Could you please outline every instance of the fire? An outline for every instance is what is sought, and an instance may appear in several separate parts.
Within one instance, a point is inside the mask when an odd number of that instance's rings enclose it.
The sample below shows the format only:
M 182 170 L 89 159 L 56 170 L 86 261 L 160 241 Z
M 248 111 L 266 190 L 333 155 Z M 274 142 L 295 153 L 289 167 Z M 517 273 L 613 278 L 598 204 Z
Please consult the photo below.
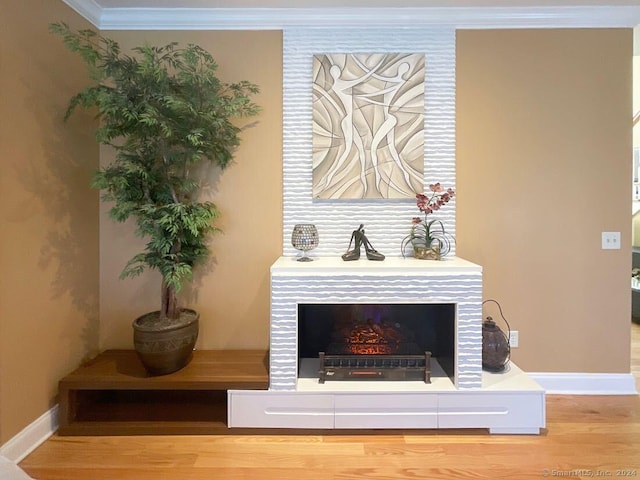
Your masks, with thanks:
M 393 353 L 391 346 L 380 344 L 374 344 L 370 345 L 366 344 L 358 344 L 350 343 L 348 349 L 350 354 L 363 355 L 389 355 Z
M 347 350 L 352 354 L 387 355 L 395 353 L 398 349 L 402 339 L 398 331 L 390 325 L 385 323 L 380 324 L 369 321 L 367 323 L 355 325 L 351 330 L 346 340 Z

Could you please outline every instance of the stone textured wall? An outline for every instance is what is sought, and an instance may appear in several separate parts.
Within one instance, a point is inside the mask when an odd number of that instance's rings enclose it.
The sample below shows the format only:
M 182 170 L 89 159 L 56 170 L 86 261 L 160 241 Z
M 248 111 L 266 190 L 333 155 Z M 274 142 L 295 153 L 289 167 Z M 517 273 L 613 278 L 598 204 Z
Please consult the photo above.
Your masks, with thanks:
M 270 390 L 296 390 L 298 361 L 297 344 L 298 303 L 456 303 L 456 365 L 455 379 L 457 388 L 481 388 L 482 336 L 481 326 L 482 272 L 430 272 L 425 270 L 421 273 L 414 272 L 410 275 L 391 273 L 387 275 L 356 274 L 316 275 L 309 273 L 297 275 L 272 275 L 270 363 Z
M 351 233 L 360 223 L 364 223 L 368 238 L 376 249 L 388 256 L 401 256 L 400 244 L 411 225 L 411 219 L 419 214 L 414 199 L 400 200 L 312 200 L 312 59 L 314 54 L 331 53 L 392 53 L 401 52 L 424 53 L 426 61 L 424 178 L 425 184 L 440 182 L 447 187 L 455 187 L 455 30 L 450 27 L 350 29 L 345 27 L 338 29 L 285 29 L 283 36 L 283 254 L 290 256 L 296 253 L 291 244 L 291 230 L 296 223 L 315 223 L 318 227 L 321 245 L 311 254 L 321 256 L 332 256 L 345 253 Z M 436 216 L 444 222 L 448 232 L 455 235 L 455 199 Z

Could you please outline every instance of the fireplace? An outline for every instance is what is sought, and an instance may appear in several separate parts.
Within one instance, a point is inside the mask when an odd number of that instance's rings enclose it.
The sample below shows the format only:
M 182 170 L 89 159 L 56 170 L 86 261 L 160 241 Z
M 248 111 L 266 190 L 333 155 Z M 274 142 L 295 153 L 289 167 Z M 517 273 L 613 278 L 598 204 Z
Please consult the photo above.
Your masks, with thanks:
M 482 268 L 457 256 L 435 262 L 389 257 L 383 262 L 358 261 L 344 262 L 338 257 L 317 257 L 315 261 L 302 263 L 288 256 L 279 258 L 271 267 L 270 382 L 268 391 L 229 391 L 229 426 L 251 428 L 369 429 L 374 428 L 488 428 L 493 433 L 538 433 L 545 423 L 544 390 L 512 363 L 505 374 L 482 373 Z M 378 381 L 375 365 L 350 366 L 338 373 L 344 381 L 322 381 L 319 365 L 323 349 L 364 362 L 389 360 L 388 355 L 397 348 L 404 353 L 409 345 L 429 357 L 429 379 L 425 368 L 416 371 L 413 364 L 392 371 L 393 381 Z M 402 368 L 416 376 L 407 378 Z
M 481 384 L 482 335 L 481 331 L 482 273 L 481 267 L 456 257 L 440 262 L 419 261 L 412 258 L 389 258 L 382 262 L 343 262 L 340 258 L 326 257 L 304 264 L 287 257 L 281 257 L 271 268 L 271 291 L 270 390 L 298 390 L 301 371 L 307 381 L 310 372 L 318 379 L 317 359 L 321 351 L 331 355 L 331 339 L 335 340 L 336 321 L 354 324 L 381 321 L 400 324 L 402 331 L 413 330 L 412 334 L 418 342 L 414 353 L 420 355 L 430 352 L 446 377 L 456 388 L 479 388 Z M 309 370 L 305 365 L 305 359 L 315 359 L 315 365 Z M 335 312 L 342 314 L 343 320 L 335 320 Z
M 341 304 L 298 304 L 298 341 L 299 371 L 305 370 L 299 366 L 307 362 L 316 363 L 320 382 L 328 380 L 418 380 L 430 383 L 432 357 L 437 360 L 449 378 L 453 381 L 454 337 L 455 304 L 390 304 L 376 303 L 358 304 L 345 303 Z

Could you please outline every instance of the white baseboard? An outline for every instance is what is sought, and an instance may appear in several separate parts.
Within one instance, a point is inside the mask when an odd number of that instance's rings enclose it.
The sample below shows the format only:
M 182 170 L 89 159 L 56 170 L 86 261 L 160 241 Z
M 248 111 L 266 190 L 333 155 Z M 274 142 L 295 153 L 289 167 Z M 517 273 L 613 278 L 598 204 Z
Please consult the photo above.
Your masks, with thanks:
M 586 395 L 634 395 L 638 394 L 636 387 L 636 380 L 633 374 L 595 373 L 534 373 L 528 372 L 528 375 L 545 389 L 547 394 Z
M 46 412 L 11 439 L 0 447 L 0 457 L 4 457 L 13 462 L 18 463 L 52 435 L 58 429 L 58 407 L 57 405 Z
M 16 463 L 0 455 L 0 478 L 3 480 L 33 480 L 32 477 L 28 476 Z

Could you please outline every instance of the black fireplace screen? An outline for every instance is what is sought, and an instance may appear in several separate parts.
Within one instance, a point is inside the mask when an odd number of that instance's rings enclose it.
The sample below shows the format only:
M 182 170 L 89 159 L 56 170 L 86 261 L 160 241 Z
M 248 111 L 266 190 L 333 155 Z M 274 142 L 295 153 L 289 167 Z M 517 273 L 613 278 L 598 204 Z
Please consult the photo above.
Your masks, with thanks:
M 437 358 L 438 362 L 447 375 L 453 379 L 455 304 L 299 304 L 298 309 L 298 348 L 300 358 L 318 358 L 323 354 L 330 356 L 361 356 L 374 359 L 379 356 L 381 362 L 386 358 L 429 354 Z

